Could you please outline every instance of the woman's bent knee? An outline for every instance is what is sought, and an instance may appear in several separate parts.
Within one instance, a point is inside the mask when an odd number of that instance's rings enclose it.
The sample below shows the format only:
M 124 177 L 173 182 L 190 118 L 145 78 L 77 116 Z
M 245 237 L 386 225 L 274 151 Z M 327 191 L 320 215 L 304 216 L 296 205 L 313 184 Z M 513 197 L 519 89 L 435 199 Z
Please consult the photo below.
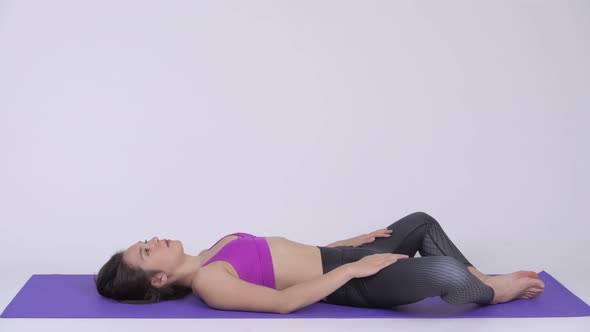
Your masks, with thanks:
M 437 221 L 430 215 L 424 212 L 420 211 L 412 213 L 411 214 L 407 216 L 418 222 L 423 223 L 436 223 Z

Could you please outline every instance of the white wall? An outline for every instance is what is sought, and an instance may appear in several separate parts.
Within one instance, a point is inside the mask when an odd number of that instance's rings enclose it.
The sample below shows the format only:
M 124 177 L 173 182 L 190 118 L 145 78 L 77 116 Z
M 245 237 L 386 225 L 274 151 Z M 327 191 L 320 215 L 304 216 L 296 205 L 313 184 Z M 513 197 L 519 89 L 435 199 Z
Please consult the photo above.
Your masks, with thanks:
M 10 274 L 27 276 L 33 273 L 95 273 L 114 252 L 153 235 L 182 240 L 188 252 L 198 253 L 228 233 L 241 231 L 263 236 L 282 236 L 305 244 L 321 245 L 382 228 L 413 211 L 425 211 L 437 219 L 471 262 L 486 273 L 505 273 L 521 269 L 546 270 L 590 301 L 585 278 L 590 272 L 587 247 L 589 200 L 590 12 L 589 1 L 310 1 L 0 1 L 0 264 Z M 4 299 L 6 305 L 19 288 L 9 288 Z

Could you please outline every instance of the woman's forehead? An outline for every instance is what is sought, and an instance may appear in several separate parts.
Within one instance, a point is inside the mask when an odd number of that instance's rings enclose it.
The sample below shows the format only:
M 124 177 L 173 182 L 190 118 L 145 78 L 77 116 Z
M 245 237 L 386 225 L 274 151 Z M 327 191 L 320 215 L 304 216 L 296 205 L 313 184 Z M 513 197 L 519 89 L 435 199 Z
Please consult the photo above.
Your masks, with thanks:
M 140 260 L 140 255 L 139 242 L 132 245 L 125 251 L 123 255 L 123 259 L 127 264 L 134 265 L 134 266 L 139 264 Z

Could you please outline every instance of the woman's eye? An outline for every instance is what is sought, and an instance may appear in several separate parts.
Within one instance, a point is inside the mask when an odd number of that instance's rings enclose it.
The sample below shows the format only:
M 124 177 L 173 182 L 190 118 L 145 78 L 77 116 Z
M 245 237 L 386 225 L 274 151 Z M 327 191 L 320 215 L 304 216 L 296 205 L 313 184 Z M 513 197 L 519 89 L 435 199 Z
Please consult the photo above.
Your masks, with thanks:
M 146 255 L 149 251 L 149 248 L 144 248 L 144 250 L 146 253 Z M 147 240 L 143 240 L 145 241 L 143 243 L 147 244 Z

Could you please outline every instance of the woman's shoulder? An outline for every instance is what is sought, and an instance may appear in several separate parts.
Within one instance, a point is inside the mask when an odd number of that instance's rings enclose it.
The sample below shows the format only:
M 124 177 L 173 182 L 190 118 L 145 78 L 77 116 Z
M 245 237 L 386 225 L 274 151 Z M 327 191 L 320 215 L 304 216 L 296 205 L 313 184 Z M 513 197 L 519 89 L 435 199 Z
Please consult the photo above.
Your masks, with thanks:
M 223 280 L 227 280 L 227 278 L 234 278 L 239 279 L 239 278 L 235 270 L 229 263 L 220 260 L 211 263 L 206 266 L 199 268 L 192 281 L 191 280 L 191 285 L 193 292 L 198 293 L 200 289 L 208 287 L 213 287 L 220 286 Z

